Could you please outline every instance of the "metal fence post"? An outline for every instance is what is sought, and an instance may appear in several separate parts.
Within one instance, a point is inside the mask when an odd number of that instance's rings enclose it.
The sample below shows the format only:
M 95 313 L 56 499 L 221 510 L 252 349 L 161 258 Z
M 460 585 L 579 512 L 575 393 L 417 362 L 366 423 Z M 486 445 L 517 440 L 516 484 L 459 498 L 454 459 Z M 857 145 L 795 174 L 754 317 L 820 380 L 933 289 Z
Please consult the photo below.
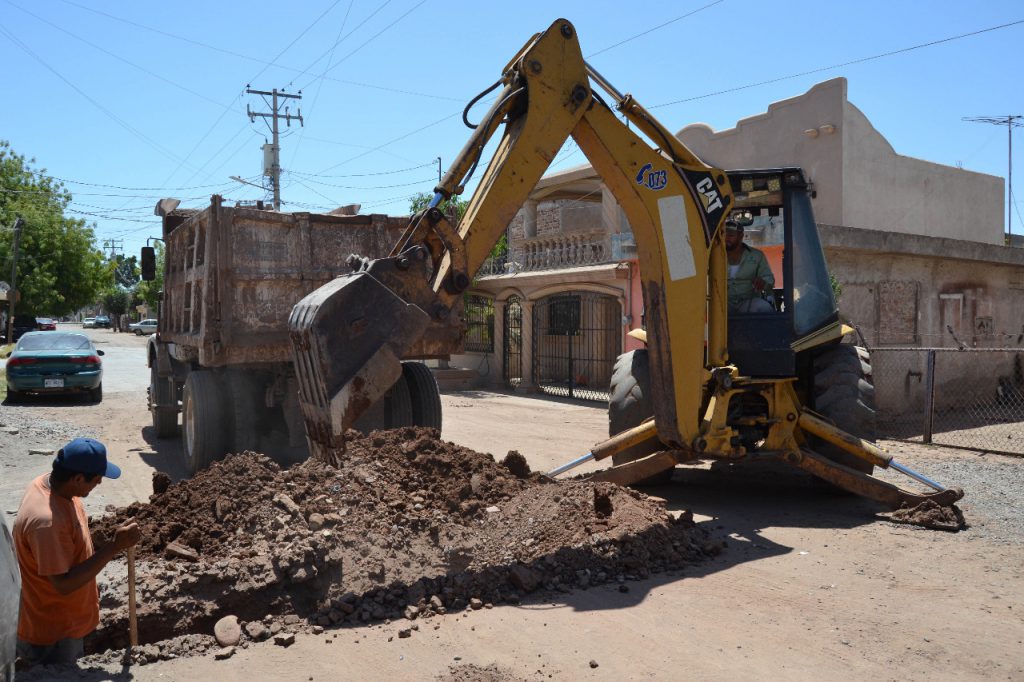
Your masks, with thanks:
M 923 438 L 923 443 L 932 443 L 932 437 L 934 410 L 934 378 L 936 354 L 935 350 L 928 350 L 927 355 L 925 394 L 926 405 L 925 406 L 925 420 Z

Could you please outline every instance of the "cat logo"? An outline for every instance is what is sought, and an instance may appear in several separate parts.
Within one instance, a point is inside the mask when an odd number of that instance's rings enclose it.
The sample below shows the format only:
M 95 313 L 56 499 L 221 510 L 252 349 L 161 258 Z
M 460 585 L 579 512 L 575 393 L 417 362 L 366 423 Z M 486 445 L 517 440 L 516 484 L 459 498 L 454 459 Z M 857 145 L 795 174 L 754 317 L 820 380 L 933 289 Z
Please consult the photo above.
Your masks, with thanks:
M 646 163 L 640 170 L 636 177 L 636 183 L 647 187 L 655 191 L 663 189 L 667 184 L 667 170 L 661 170 L 655 171 L 652 164 Z
M 696 184 L 696 188 L 702 195 L 705 206 L 706 213 L 711 214 L 714 210 L 723 208 L 721 198 L 710 177 L 706 177 Z

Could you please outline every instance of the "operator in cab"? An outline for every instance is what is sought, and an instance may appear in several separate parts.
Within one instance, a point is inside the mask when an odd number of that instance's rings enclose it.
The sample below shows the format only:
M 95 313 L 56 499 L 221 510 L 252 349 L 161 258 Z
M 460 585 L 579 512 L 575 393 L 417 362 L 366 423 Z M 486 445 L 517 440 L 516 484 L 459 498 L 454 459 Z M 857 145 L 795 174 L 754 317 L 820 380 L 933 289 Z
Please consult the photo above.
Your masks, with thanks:
M 774 308 L 764 296 L 771 295 L 774 285 L 774 277 L 764 254 L 759 250 L 743 243 L 744 227 L 732 217 L 725 222 L 725 243 L 727 255 L 728 281 L 728 301 L 729 313 L 755 313 L 774 312 Z

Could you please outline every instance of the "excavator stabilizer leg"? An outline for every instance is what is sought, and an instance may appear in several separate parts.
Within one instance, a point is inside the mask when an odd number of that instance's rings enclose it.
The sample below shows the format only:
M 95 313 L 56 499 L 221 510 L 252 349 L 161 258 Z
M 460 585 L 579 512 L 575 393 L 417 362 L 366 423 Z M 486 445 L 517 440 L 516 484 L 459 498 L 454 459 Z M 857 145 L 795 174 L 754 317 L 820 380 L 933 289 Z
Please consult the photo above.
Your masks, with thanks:
M 912 507 L 929 500 L 942 507 L 950 506 L 964 496 L 963 491 L 957 487 L 931 493 L 917 493 L 909 491 L 864 473 L 837 463 L 815 452 L 803 448 L 799 452 L 792 452 L 784 460 L 830 483 L 848 491 L 877 501 L 893 509 L 898 509 L 904 505 Z

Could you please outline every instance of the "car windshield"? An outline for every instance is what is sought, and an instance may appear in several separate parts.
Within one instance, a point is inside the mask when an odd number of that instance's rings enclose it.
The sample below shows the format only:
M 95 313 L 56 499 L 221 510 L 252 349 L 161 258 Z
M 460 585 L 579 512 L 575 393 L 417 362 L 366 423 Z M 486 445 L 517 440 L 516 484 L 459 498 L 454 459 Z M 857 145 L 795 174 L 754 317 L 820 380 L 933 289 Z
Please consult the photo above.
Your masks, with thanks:
M 16 350 L 25 351 L 64 350 L 88 350 L 92 347 L 89 340 L 85 335 L 70 333 L 62 333 L 56 334 L 52 332 L 48 333 L 30 334 L 22 337 L 18 343 Z

